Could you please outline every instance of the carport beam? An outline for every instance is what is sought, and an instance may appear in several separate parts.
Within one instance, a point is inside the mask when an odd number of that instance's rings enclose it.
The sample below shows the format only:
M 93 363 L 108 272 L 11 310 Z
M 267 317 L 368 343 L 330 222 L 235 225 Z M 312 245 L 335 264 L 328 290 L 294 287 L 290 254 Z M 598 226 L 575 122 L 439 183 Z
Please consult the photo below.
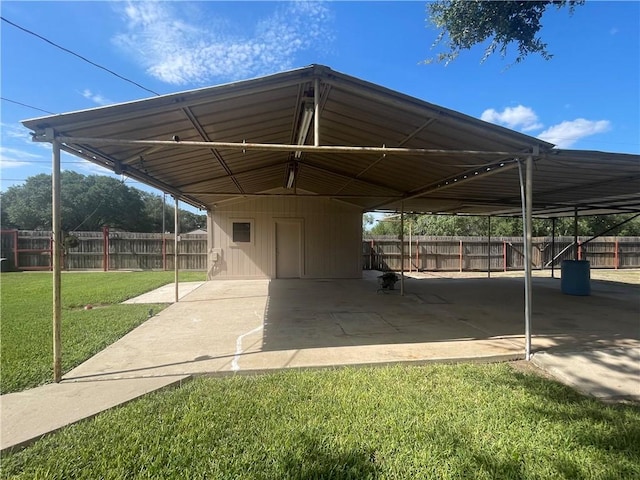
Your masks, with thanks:
M 54 138 L 52 140 L 52 238 L 53 242 L 52 255 L 53 285 L 53 362 L 54 382 L 59 383 L 62 377 L 61 360 L 61 257 L 62 252 L 61 243 L 62 238 L 61 231 L 61 199 L 60 190 L 61 184 L 60 161 L 60 142 Z

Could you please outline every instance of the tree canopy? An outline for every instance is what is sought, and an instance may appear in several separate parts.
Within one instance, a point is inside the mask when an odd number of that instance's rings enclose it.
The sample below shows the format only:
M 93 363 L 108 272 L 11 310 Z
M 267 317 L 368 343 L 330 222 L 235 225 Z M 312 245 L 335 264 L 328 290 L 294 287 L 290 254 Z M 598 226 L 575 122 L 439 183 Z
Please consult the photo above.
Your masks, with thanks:
M 62 229 L 66 231 L 96 231 L 106 226 L 127 231 L 146 232 L 162 232 L 162 197 L 131 187 L 112 177 L 97 175 L 86 176 L 72 171 L 62 171 L 61 176 L 61 217 Z M 0 209 L 2 228 L 16 228 L 26 230 L 50 230 L 52 211 L 52 175 L 40 174 L 28 178 L 24 184 L 10 187 L 0 197 Z M 206 223 L 206 215 L 199 215 L 180 209 L 180 230 L 184 232 L 204 227 Z M 174 224 L 174 208 L 168 204 L 165 209 L 165 228 L 172 232 Z
M 489 41 L 481 62 L 498 50 L 503 58 L 506 57 L 508 45 L 517 44 L 518 55 L 514 63 L 520 63 L 527 55 L 537 53 L 547 60 L 554 56 L 548 51 L 547 46 L 538 35 L 542 27 L 541 20 L 543 14 L 548 7 L 562 8 L 567 6 L 572 14 L 575 6 L 584 4 L 584 0 L 538 1 L 489 1 L 467 0 L 444 0 L 427 4 L 428 21 L 441 31 L 433 46 L 441 44 L 445 47 L 445 51 L 438 54 L 436 58 L 427 60 L 428 63 L 435 61 L 447 64 L 459 56 L 462 50 L 467 50 L 476 45 Z
M 410 232 L 414 235 L 445 236 L 487 236 L 489 229 L 489 217 L 454 215 L 427 215 L 405 214 L 405 236 Z M 640 236 L 640 216 L 618 227 L 615 226 L 634 216 L 630 214 L 614 214 L 616 215 L 592 216 L 580 217 L 578 221 L 578 230 L 580 236 L 590 236 L 599 235 L 610 229 L 607 235 L 614 236 Z M 522 221 L 520 217 L 509 218 L 491 217 L 491 236 L 502 237 L 522 236 Z M 374 222 L 363 222 L 364 234 L 375 235 L 400 235 L 400 223 L 397 214 L 383 219 L 369 229 L 365 228 Z M 547 219 L 533 219 L 533 236 L 550 236 L 552 232 L 552 221 Z M 571 236 L 574 232 L 574 218 L 561 218 L 556 221 L 556 236 Z

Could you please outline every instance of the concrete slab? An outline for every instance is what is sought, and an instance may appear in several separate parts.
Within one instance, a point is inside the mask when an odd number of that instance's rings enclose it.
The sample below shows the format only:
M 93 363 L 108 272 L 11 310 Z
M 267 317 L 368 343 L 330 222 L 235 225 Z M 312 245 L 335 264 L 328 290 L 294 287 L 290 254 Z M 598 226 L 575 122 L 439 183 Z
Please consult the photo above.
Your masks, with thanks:
M 47 432 L 194 375 L 221 375 L 277 369 L 412 362 L 499 361 L 520 359 L 524 356 L 523 278 L 445 278 L 428 274 L 414 274 L 406 279 L 404 296 L 397 290 L 378 294 L 377 272 L 364 272 L 363 280 L 253 280 L 211 281 L 203 284 L 95 356 L 65 375 L 63 383 L 3 396 L 1 449 L 22 444 Z M 591 297 L 573 297 L 561 294 L 559 279 L 533 278 L 533 346 L 535 363 L 558 378 L 601 398 L 632 398 L 638 390 L 638 353 L 640 345 L 638 286 L 593 281 Z M 171 301 L 174 293 L 172 284 L 164 294 L 156 292 L 152 302 Z
M 400 296 L 398 290 L 387 294 L 377 293 L 376 278 L 361 280 L 277 280 L 215 281 L 206 283 L 177 304 L 172 305 L 129 334 L 65 376 L 67 380 L 131 378 L 160 375 L 188 375 L 303 367 L 413 361 L 467 359 L 473 357 L 504 359 L 523 358 L 523 340 L 517 329 L 495 330 L 472 321 L 470 312 L 463 317 L 446 310 L 451 304 L 436 305 L 423 302 L 414 295 Z

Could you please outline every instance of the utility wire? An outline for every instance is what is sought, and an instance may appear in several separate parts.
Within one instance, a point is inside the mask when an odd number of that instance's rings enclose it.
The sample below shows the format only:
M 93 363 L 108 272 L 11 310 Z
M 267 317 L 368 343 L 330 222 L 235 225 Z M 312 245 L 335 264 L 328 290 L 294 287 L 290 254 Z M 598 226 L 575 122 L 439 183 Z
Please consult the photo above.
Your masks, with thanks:
M 1 20 L 15 27 L 24 32 L 34 36 L 57 48 L 77 57 L 86 62 L 111 74 L 146 91 L 158 96 L 160 95 L 159 93 L 147 88 L 136 82 L 125 77 L 78 54 L 68 49 L 57 44 L 38 34 L 12 22 L 1 16 L 0 17 Z
M 22 106 L 36 110 L 46 113 L 50 114 L 55 115 L 55 113 L 36 107 L 17 101 L 9 99 L 5 97 L 0 97 L 1 100 L 16 104 Z

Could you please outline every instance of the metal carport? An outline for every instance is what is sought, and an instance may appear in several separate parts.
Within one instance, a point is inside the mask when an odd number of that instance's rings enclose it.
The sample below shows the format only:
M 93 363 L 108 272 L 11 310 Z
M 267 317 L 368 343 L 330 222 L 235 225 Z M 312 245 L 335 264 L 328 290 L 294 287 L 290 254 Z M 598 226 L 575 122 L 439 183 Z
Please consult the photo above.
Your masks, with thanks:
M 324 197 L 358 206 L 363 212 L 375 210 L 494 215 L 524 215 L 527 256 L 531 254 L 531 216 L 552 217 L 556 216 L 635 212 L 640 211 L 640 156 L 597 152 L 554 149 L 551 144 L 317 65 L 264 77 L 88 110 L 27 120 L 22 123 L 33 131 L 33 140 L 53 143 L 53 200 L 54 260 L 60 248 L 59 189 L 60 149 L 155 187 L 187 203 L 209 211 L 217 205 L 243 197 L 302 196 Z M 531 274 L 527 270 L 525 318 L 528 358 L 530 347 Z M 54 323 L 59 325 L 60 265 L 54 265 Z M 60 379 L 58 362 L 56 381 Z

